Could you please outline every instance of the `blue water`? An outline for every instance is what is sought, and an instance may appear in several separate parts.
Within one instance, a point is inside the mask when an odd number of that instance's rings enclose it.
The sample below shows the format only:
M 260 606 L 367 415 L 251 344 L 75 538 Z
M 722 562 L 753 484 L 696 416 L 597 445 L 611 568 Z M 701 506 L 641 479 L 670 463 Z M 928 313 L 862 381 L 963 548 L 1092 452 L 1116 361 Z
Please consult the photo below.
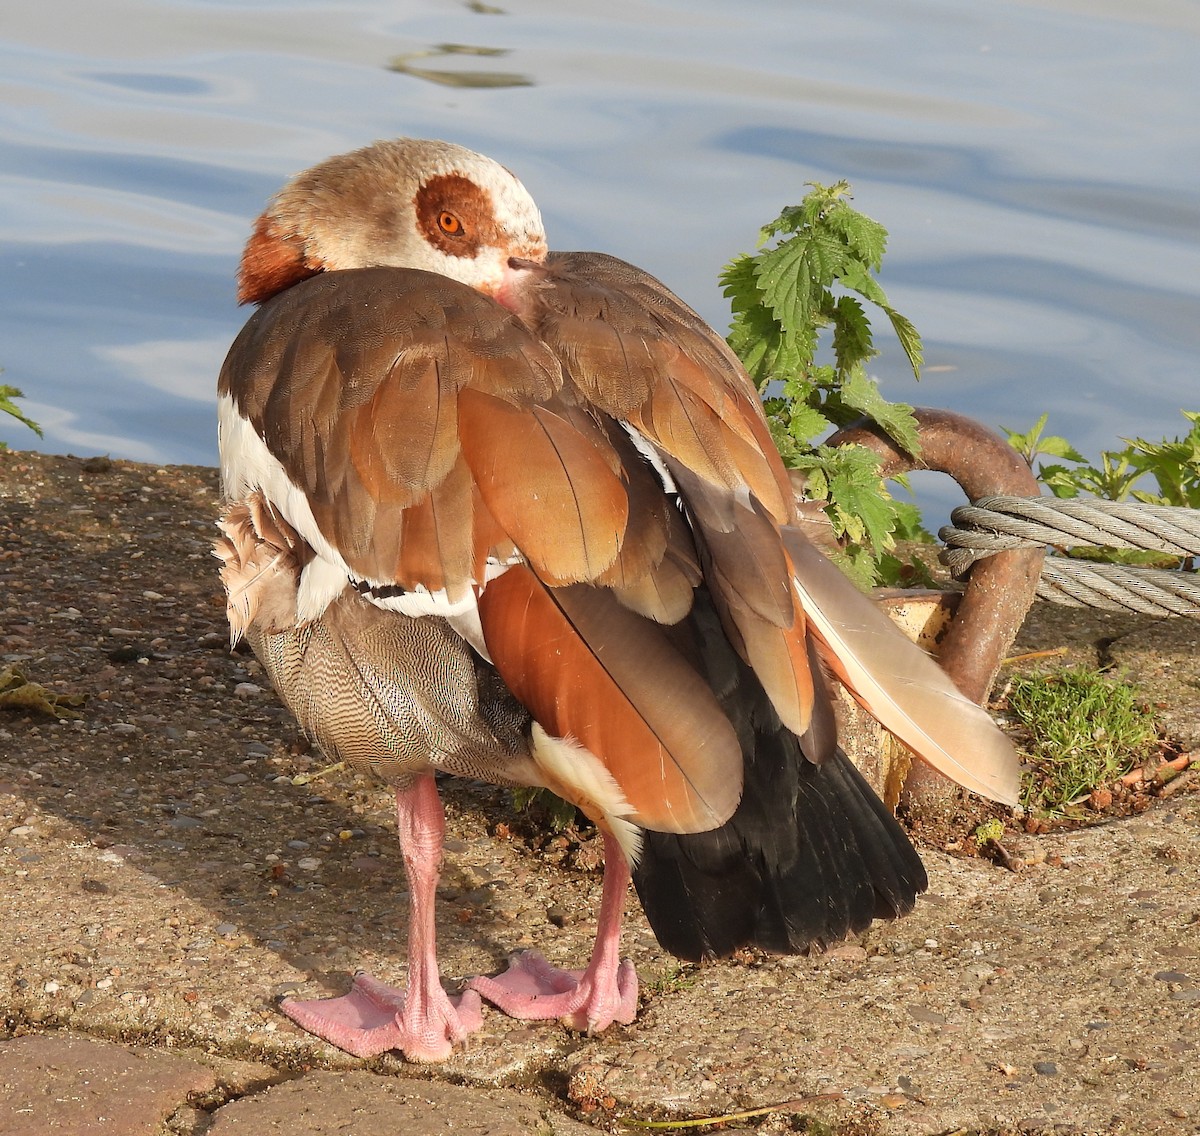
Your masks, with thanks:
M 553 247 L 611 250 L 658 274 L 722 329 L 728 321 L 715 274 L 809 180 L 851 180 L 857 203 L 892 233 L 882 284 L 925 336 L 928 371 L 917 387 L 882 329 L 876 370 L 889 396 L 964 411 L 994 426 L 1026 427 L 1042 412 L 1089 455 L 1129 434 L 1159 437 L 1181 431 L 1180 407 L 1200 408 L 1200 6 L 1178 0 L 1056 0 L 727 2 L 532 0 L 319 3 L 227 0 L 44 0 L 6 7 L 0 26 L 0 377 L 25 391 L 24 409 L 45 427 L 44 441 L 0 415 L 0 439 L 13 446 L 171 462 L 215 462 L 213 380 L 226 348 L 246 314 L 233 305 L 233 271 L 251 220 L 287 176 L 327 155 L 396 133 L 450 138 L 488 153 L 519 173 L 543 208 Z

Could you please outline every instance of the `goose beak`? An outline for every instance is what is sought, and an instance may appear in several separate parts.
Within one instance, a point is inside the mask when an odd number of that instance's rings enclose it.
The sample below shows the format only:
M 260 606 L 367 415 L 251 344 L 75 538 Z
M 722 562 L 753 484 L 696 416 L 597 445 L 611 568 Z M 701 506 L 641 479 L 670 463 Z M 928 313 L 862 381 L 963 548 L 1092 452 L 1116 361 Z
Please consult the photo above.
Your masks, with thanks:
M 498 302 L 528 323 L 536 288 L 546 272 L 545 266 L 539 261 L 514 256 L 509 258 L 505 266 L 500 285 L 493 294 Z

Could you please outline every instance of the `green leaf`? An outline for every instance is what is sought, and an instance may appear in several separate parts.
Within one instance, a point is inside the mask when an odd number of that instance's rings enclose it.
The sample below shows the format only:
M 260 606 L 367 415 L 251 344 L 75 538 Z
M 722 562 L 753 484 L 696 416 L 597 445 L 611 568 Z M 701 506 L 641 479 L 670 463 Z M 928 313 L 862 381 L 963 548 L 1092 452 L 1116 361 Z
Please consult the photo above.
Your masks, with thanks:
M 880 269 L 887 242 L 887 232 L 883 225 L 851 207 L 846 201 L 840 198 L 825 211 L 824 220 L 829 228 L 838 233 L 855 257 L 876 272 Z M 839 184 L 849 189 L 848 183 L 843 182 Z
M 857 212 L 849 202 L 849 183 L 840 181 L 831 186 L 812 183 L 800 204 L 785 208 L 759 231 L 759 252 L 732 259 L 720 276 L 733 315 L 728 341 L 760 389 L 772 436 L 788 466 L 806 473 L 806 492 L 812 500 L 826 501 L 836 532 L 864 545 L 848 556 L 854 570 L 871 575 L 893 540 L 899 508 L 879 479 L 877 459 L 863 448 L 813 447 L 812 441 L 833 426 L 867 414 L 908 451 L 915 453 L 919 445 L 910 407 L 885 401 L 863 366 L 878 352 L 865 302 L 885 313 L 916 376 L 922 361 L 920 338 L 912 324 L 888 304 L 885 292 L 872 273 L 880 268 L 888 234 L 881 224 Z M 833 364 L 813 362 L 822 338 L 833 355 Z
M 848 407 L 872 419 L 900 446 L 909 454 L 918 454 L 920 449 L 916 423 L 910 406 L 900 403 L 891 403 L 883 398 L 875 381 L 869 378 L 861 367 L 856 367 L 846 378 L 840 392 L 841 401 Z
M 811 359 L 816 343 L 816 331 L 810 326 L 790 332 L 783 327 L 765 303 L 757 282 L 755 258 L 743 255 L 731 262 L 720 275 L 724 293 L 730 299 L 734 317 L 727 340 L 760 390 L 773 379 L 784 379 L 803 371 Z
M 1079 486 L 1074 471 L 1064 466 L 1056 465 L 1043 465 L 1039 467 L 1038 478 L 1048 488 L 1055 497 L 1062 498 L 1076 498 L 1079 494 Z
M 887 491 L 880 476 L 878 455 L 865 447 L 854 445 L 834 447 L 822 444 L 814 453 L 802 456 L 795 466 L 806 473 L 806 487 L 810 497 L 817 500 L 830 499 L 829 515 L 836 535 L 857 543 L 867 542 L 873 555 L 895 546 L 892 534 L 896 526 L 896 503 Z
M 760 255 L 756 278 L 765 301 L 784 328 L 793 329 L 812 323 L 826 293 L 828 284 L 844 265 L 846 253 L 844 246 L 827 234 L 818 231 L 792 237 L 776 248 Z
M 756 277 L 756 263 L 755 258 L 746 254 L 740 254 L 727 264 L 718 277 L 724 296 L 730 299 L 732 312 L 736 314 L 757 308 L 762 303 Z
M 934 539 L 924 527 L 920 511 L 916 504 L 912 502 L 897 500 L 893 498 L 893 504 L 896 520 L 896 526 L 893 534 L 897 540 L 914 541 L 932 544 Z
M 855 546 L 850 546 L 838 552 L 831 553 L 830 557 L 847 576 L 856 587 L 865 592 L 876 586 L 879 576 L 878 558 L 868 549 Z
M 809 211 L 804 205 L 785 207 L 777 218 L 760 229 L 758 240 L 758 248 L 764 248 L 774 236 L 795 233 L 811 225 L 813 220 L 810 216 Z
M 1065 438 L 1051 435 L 1042 436 L 1048 420 L 1048 414 L 1043 413 L 1031 429 L 1023 434 L 1002 426 L 1010 445 L 1017 450 L 1031 467 L 1036 457 L 1042 454 L 1075 462 L 1084 462 L 1085 458 L 1075 450 Z
M 851 296 L 840 296 L 834 306 L 832 347 L 837 361 L 837 370 L 843 377 L 856 366 L 862 364 L 875 355 L 870 324 L 860 302 Z
M 878 469 L 876 464 L 874 481 L 867 480 L 862 469 L 844 465 L 834 472 L 830 479 L 831 496 L 836 503 L 836 514 L 844 531 L 857 543 L 868 542 L 874 551 L 889 550 L 894 547 L 895 514 L 891 497 L 885 491 L 878 477 Z M 839 447 L 846 450 L 856 447 Z
M 811 443 L 813 439 L 826 434 L 833 428 L 833 423 L 818 410 L 810 406 L 796 404 L 791 408 L 787 424 L 787 432 L 796 442 Z
M 884 305 L 883 310 L 888 317 L 907 357 L 915 378 L 920 379 L 920 371 L 924 361 L 922 340 L 915 326 L 905 317 L 888 305 Z
M 923 360 L 923 351 L 921 337 L 909 320 L 891 307 L 882 288 L 874 277 L 870 275 L 868 265 L 854 261 L 849 261 L 837 281 L 877 306 L 887 315 L 907 357 L 915 377 L 919 378 L 920 370 Z
M 33 431 L 39 437 L 44 437 L 43 432 L 40 426 L 21 411 L 12 400 L 16 398 L 24 398 L 23 392 L 17 388 L 9 385 L 0 384 L 0 410 L 12 416 Z
M 862 296 L 869 301 L 882 308 L 887 308 L 887 298 L 882 288 L 871 274 L 867 265 L 855 260 L 848 260 L 844 269 L 838 274 L 838 283 Z

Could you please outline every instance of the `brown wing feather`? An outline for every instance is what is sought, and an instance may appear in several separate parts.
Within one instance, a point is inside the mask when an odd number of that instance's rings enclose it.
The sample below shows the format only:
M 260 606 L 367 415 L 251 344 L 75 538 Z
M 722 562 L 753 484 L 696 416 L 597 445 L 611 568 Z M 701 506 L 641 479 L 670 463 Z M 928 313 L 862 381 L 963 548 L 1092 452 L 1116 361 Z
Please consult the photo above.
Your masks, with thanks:
M 471 377 L 464 367 L 437 360 L 398 354 L 391 368 L 381 378 L 370 400 L 345 419 L 350 461 L 362 487 L 374 500 L 404 506 L 415 503 L 444 480 L 460 456 L 457 426 L 457 392 Z M 356 359 L 346 361 L 350 367 L 361 366 Z
M 576 739 L 602 761 L 633 808 L 632 821 L 657 831 L 700 832 L 720 825 L 733 812 L 741 793 L 742 751 L 733 729 L 709 688 L 669 640 L 663 629 L 623 608 L 608 589 L 579 586 L 547 589 L 528 568 L 514 566 L 487 587 L 480 599 L 480 617 L 489 653 L 507 686 L 551 735 Z
M 596 253 L 553 253 L 537 277 L 526 318 L 562 362 L 570 380 L 590 403 L 612 416 L 632 423 L 664 450 L 726 488 L 749 488 L 778 523 L 793 517 L 791 483 L 768 433 L 756 389 L 727 345 L 691 309 L 653 277 L 616 258 Z
M 618 555 L 612 566 L 599 576 L 596 582 L 612 586 L 630 586 L 656 569 L 664 557 L 672 531 L 672 513 L 679 517 L 664 493 L 658 478 L 621 429 L 610 421 L 603 442 L 604 449 L 617 460 L 619 471 L 624 481 L 629 503 L 629 522 Z
M 613 563 L 625 533 L 629 509 L 626 489 L 602 452 L 553 405 L 515 405 L 503 399 L 476 391 L 463 391 L 459 398 L 459 429 L 465 457 L 487 508 L 543 577 L 553 582 L 573 582 L 593 579 Z
M 578 408 L 554 401 L 563 381 L 557 361 L 513 315 L 479 292 L 437 275 L 407 269 L 365 269 L 323 274 L 293 286 L 261 307 L 234 343 L 221 374 L 220 391 L 232 397 L 294 482 L 306 493 L 317 526 L 355 573 L 373 580 L 461 593 L 470 582 L 481 581 L 488 556 L 507 557 L 520 546 L 550 580 L 590 579 L 612 565 L 624 532 L 628 506 L 619 463 L 598 426 Z
M 669 458 L 665 461 L 685 500 L 705 562 L 705 577 L 730 641 L 755 672 L 784 724 L 798 734 L 804 734 L 810 725 L 815 688 L 806 641 L 806 621 L 792 588 L 790 566 L 777 525 L 752 498 L 748 505 L 730 491 L 707 482 L 681 463 Z
M 490 517 L 479 511 L 482 502 L 478 500 L 469 468 L 461 455 L 445 478 L 418 502 L 403 511 L 396 536 L 391 572 L 375 579 L 391 579 L 410 590 L 419 585 L 431 591 L 446 589 L 450 600 L 457 601 L 465 594 L 468 580 L 483 578 L 484 565 L 478 560 L 478 550 L 490 544 L 483 530 Z M 379 532 L 376 539 L 386 543 L 389 534 Z

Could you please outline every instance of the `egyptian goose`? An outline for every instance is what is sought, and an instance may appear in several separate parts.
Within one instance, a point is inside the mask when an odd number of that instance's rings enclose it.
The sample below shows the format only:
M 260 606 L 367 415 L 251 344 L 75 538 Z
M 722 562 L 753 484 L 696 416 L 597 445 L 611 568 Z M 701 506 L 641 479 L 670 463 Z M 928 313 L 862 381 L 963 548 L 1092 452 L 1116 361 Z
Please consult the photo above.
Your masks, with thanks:
M 826 677 L 835 676 L 916 753 L 969 789 L 1006 802 L 1016 799 L 1016 760 L 1002 734 L 795 529 L 796 506 L 752 383 L 721 338 L 659 282 L 631 265 L 599 253 L 548 253 L 538 209 L 516 176 L 493 161 L 448 142 L 396 139 L 327 160 L 292 180 L 259 217 L 240 264 L 239 300 L 260 305 L 232 346 L 219 378 L 221 474 L 227 505 L 218 546 L 233 636 L 247 638 L 288 707 L 326 752 L 379 775 L 393 787 L 410 904 L 407 989 L 395 990 L 362 973 L 344 997 L 281 1005 L 298 1024 L 357 1056 L 398 1048 L 414 1061 L 439 1061 L 481 1024 L 481 996 L 518 1018 L 559 1018 L 588 1031 L 634 1019 L 638 980 L 617 946 L 630 872 L 651 925 L 664 948 L 686 959 L 726 955 L 746 944 L 796 953 L 910 910 L 927 877 L 901 828 L 838 748 Z M 507 785 L 546 786 L 583 810 L 604 833 L 605 873 L 595 952 L 584 971 L 559 971 L 529 952 L 497 978 L 473 978 L 460 998 L 442 991 L 432 913 L 445 820 L 433 777 L 438 770 Z

